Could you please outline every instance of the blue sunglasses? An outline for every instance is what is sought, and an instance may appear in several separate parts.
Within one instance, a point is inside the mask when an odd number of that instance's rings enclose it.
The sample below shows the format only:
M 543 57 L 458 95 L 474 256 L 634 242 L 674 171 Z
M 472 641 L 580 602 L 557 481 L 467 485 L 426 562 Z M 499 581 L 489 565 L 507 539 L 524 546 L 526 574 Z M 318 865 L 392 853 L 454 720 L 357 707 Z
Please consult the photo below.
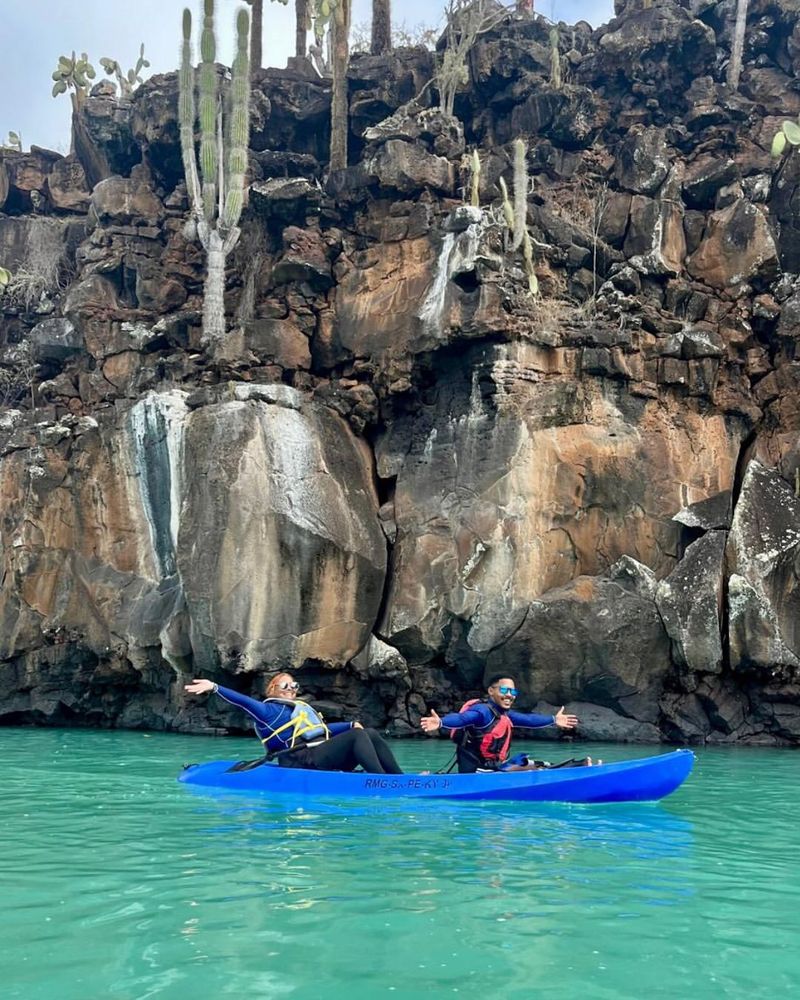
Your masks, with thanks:
M 518 692 L 516 688 L 507 686 L 500 686 L 498 690 L 501 695 L 515 697 L 517 696 Z

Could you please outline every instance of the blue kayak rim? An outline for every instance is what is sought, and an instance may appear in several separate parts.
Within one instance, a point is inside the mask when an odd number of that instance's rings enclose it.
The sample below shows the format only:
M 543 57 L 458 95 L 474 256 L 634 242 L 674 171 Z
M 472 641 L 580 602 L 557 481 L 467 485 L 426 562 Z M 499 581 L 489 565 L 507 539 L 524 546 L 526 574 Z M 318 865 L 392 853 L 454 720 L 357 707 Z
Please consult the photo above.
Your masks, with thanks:
M 297 798 L 427 798 L 463 800 L 587 803 L 654 801 L 673 793 L 689 777 L 696 757 L 689 749 L 679 749 L 665 754 L 599 765 L 546 770 L 468 774 L 421 774 L 381 775 L 356 772 L 320 771 L 281 767 L 268 763 L 248 770 L 230 771 L 236 761 L 217 761 L 187 766 L 177 780 L 197 788 L 273 796 L 291 796 Z

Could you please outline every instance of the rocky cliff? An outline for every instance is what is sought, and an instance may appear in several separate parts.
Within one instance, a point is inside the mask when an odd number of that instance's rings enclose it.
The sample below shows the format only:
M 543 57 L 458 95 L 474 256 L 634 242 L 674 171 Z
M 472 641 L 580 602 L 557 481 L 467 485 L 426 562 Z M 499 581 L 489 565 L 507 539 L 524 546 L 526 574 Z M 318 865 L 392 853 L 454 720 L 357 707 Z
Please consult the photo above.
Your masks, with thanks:
M 184 678 L 209 674 L 249 692 L 275 666 L 295 669 L 314 699 L 401 734 L 415 731 L 423 707 L 453 708 L 495 670 L 513 674 L 540 708 L 569 703 L 587 736 L 626 740 L 784 743 L 800 741 L 800 498 L 800 280 L 800 158 L 769 159 L 770 140 L 784 119 L 800 114 L 800 8 L 795 0 L 752 0 L 740 92 L 724 86 L 734 4 L 656 0 L 648 10 L 630 2 L 604 27 L 560 26 L 563 86 L 551 85 L 548 26 L 536 17 L 508 18 L 477 41 L 453 120 L 435 110 L 432 54 L 416 48 L 351 60 L 351 166 L 327 173 L 330 85 L 302 61 L 257 76 L 251 115 L 251 183 L 242 239 L 229 261 L 226 307 L 231 334 L 221 349 L 204 347 L 200 327 L 203 255 L 189 228 L 178 138 L 175 75 L 154 77 L 125 102 L 100 84 L 81 112 L 70 157 L 39 150 L 0 153 L 0 262 L 14 277 L 1 300 L 0 498 L 2 542 L 0 722 L 200 729 L 242 724 L 225 706 L 184 701 Z M 525 138 L 533 186 L 527 202 L 540 296 L 530 297 L 520 255 L 509 248 L 497 183 L 512 176 L 512 142 Z M 466 152 L 478 148 L 481 208 L 465 206 Z

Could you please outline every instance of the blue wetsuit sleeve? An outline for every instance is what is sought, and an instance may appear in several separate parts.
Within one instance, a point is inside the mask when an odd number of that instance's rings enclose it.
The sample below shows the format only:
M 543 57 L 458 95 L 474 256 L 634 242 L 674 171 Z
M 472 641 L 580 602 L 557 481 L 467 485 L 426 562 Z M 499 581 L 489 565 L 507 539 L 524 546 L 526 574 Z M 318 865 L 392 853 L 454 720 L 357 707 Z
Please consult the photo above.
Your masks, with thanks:
M 228 702 L 242 709 L 255 720 L 270 725 L 280 713 L 282 707 L 272 703 L 259 701 L 228 688 L 216 685 L 215 693 Z
M 523 728 L 538 728 L 555 725 L 555 716 L 551 715 L 542 715 L 534 713 L 523 713 L 513 710 L 509 710 L 508 716 L 513 726 Z
M 353 722 L 336 722 L 334 723 L 326 724 L 331 737 L 338 735 L 353 728 Z
M 441 727 L 448 729 L 460 729 L 471 726 L 482 728 L 490 723 L 493 717 L 490 708 L 480 705 L 476 705 L 463 712 L 457 713 L 449 713 L 441 718 Z

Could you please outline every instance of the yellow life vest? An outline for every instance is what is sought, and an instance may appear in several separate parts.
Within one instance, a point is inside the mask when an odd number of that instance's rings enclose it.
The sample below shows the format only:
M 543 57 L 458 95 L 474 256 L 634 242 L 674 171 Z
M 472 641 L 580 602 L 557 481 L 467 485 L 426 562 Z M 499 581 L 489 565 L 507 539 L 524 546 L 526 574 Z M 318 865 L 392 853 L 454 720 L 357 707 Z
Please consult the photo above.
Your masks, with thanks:
M 317 740 L 326 740 L 330 737 L 330 733 L 321 714 L 305 702 L 297 700 L 293 701 L 276 697 L 269 697 L 266 701 L 293 706 L 293 710 L 289 720 L 271 732 L 268 737 L 260 738 L 265 747 L 273 737 L 290 729 L 292 730 L 289 748 L 293 749 L 299 740 L 306 742 Z

